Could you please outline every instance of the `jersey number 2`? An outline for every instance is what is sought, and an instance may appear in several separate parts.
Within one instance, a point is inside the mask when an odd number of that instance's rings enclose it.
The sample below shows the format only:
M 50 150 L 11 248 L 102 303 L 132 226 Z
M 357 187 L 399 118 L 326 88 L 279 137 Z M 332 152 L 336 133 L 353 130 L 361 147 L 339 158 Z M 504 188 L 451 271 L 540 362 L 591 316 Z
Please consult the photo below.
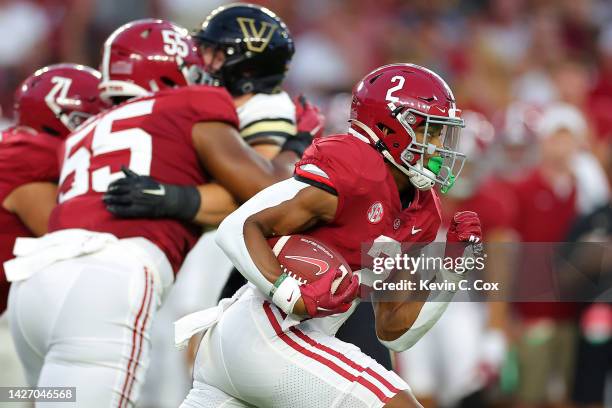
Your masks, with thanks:
M 69 189 L 59 194 L 58 200 L 60 203 L 72 198 L 88 192 L 90 188 L 96 192 L 105 192 L 111 182 L 124 176 L 120 171 L 112 172 L 109 165 L 100 167 L 92 171 L 90 165 L 92 158 L 102 154 L 125 150 L 129 150 L 130 154 L 129 168 L 141 175 L 149 175 L 150 171 L 152 155 L 152 136 L 140 128 L 133 128 L 116 131 L 112 131 L 113 121 L 133 118 L 150 114 L 153 109 L 154 100 L 147 100 L 129 104 L 111 111 L 100 118 L 85 125 L 69 137 L 65 143 L 65 155 L 60 177 L 60 186 L 64 183 L 67 177 L 74 172 L 74 179 Z M 76 146 L 94 131 L 90 142 L 74 150 Z
M 402 76 L 395 76 L 391 78 L 391 83 L 395 83 L 397 80 L 398 84 L 388 89 L 387 93 L 386 94 L 386 100 L 390 102 L 395 102 L 399 101 L 399 98 L 393 95 L 394 92 L 402 89 L 405 81 L 405 78 Z

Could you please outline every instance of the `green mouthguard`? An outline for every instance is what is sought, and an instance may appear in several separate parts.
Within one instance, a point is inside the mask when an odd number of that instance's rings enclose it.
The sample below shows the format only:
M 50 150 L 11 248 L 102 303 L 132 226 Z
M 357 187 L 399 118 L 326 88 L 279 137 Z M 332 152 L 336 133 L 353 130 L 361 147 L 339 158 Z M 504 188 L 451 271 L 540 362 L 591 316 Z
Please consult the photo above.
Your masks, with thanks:
M 427 168 L 435 174 L 438 175 L 442 167 L 443 163 L 443 159 L 440 157 L 432 157 L 428 159 Z
M 443 163 L 443 158 L 439 157 L 430 157 L 427 163 L 427 168 L 431 171 L 436 175 L 438 175 L 442 167 Z M 449 185 L 442 186 L 440 190 L 442 194 L 446 194 L 453 186 L 455 181 L 455 176 L 451 174 L 449 180 Z

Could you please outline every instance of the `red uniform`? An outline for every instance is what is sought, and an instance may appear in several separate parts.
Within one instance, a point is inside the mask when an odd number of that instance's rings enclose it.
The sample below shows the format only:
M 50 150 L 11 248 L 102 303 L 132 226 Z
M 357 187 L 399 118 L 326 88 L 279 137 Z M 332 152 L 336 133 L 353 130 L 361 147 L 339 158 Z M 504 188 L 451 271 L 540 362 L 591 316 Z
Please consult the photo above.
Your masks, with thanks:
M 120 170 L 123 164 L 141 175 L 149 175 L 160 182 L 181 185 L 199 185 L 208 181 L 192 143 L 192 128 L 197 122 L 214 121 L 224 122 L 238 128 L 238 120 L 231 97 L 223 88 L 197 86 L 161 91 L 152 96 L 133 100 L 107 111 L 88 123 L 68 138 L 64 146 L 59 197 L 60 203 L 51 215 L 50 231 L 72 228 L 111 233 L 120 238 L 137 237 L 147 238 L 163 250 L 175 271 L 179 268 L 187 252 L 191 249 L 200 233 L 199 229 L 187 223 L 169 219 L 119 219 L 105 209 L 102 197 L 110 182 L 123 176 Z
M 518 206 L 517 219 L 515 223 L 515 227 L 523 242 L 535 244 L 526 244 L 521 259 L 521 266 L 518 270 L 519 275 L 519 282 L 526 282 L 519 287 L 521 298 L 534 297 L 544 293 L 550 296 L 554 293 L 555 279 L 552 275 L 551 259 L 553 247 L 545 244 L 564 241 L 577 215 L 576 204 L 576 188 L 573 183 L 565 195 L 556 193 L 550 185 L 543 178 L 539 170 L 535 170 L 515 185 Z M 516 304 L 519 312 L 524 318 L 548 318 L 567 319 L 573 317 L 576 312 L 576 304 L 569 302 L 526 302 Z
M 59 170 L 57 152 L 61 142 L 59 138 L 41 133 L 34 134 L 27 131 L 21 131 L 17 128 L 2 132 L 0 140 L 0 203 L 4 202 L 7 196 L 17 187 L 33 182 L 51 182 L 56 183 L 59 177 Z M 18 216 L 6 210 L 0 205 L 0 260 L 0 314 L 6 309 L 9 286 L 5 276 L 2 264 L 13 257 L 13 247 L 17 237 L 29 237 L 33 234 L 21 221 Z
M 383 235 L 403 243 L 428 243 L 434 240 L 441 222 L 441 213 L 439 199 L 435 190 L 416 191 L 414 199 L 407 207 L 403 208 L 399 192 L 391 172 L 380 154 L 370 145 L 351 135 L 338 135 L 317 140 L 305 153 L 302 160 L 296 165 L 296 177 L 303 181 L 317 184 L 338 194 L 338 206 L 335 220 L 306 233 L 338 249 L 355 271 L 365 266 L 362 251 L 367 252 L 374 240 Z M 310 172 L 307 165 L 313 165 L 322 170 L 327 176 L 318 175 L 315 170 Z

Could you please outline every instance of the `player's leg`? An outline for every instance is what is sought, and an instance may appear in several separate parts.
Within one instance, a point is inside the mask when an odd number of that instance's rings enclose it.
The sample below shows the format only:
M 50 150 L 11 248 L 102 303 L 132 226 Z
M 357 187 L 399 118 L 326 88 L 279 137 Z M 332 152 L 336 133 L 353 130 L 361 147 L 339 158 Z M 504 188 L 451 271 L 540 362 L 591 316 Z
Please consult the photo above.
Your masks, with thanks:
M 225 312 L 219 323 L 206 334 L 199 351 L 194 374 L 194 379 L 220 389 L 227 394 L 256 406 L 279 407 L 297 406 L 304 407 L 382 407 L 403 390 L 409 389 L 408 385 L 394 373 L 387 370 L 354 346 L 322 333 L 305 324 L 283 331 L 281 327 L 284 318 L 279 310 L 257 294 L 246 300 L 242 298 Z
M 517 394 L 517 401 L 523 406 L 535 406 L 546 403 L 547 399 L 548 381 L 554 365 L 554 361 L 557 357 L 552 352 L 552 346 L 554 331 L 554 326 L 552 322 L 546 321 L 542 321 L 525 324 L 525 333 L 518 344 L 518 351 L 520 378 L 519 386 Z
M 32 279 L 22 282 L 15 282 L 11 287 L 7 314 L 9 318 L 10 329 L 13 342 L 25 374 L 27 385 L 36 386 L 44 361 L 48 334 L 51 330 L 50 325 L 56 318 L 55 308 L 50 303 L 61 302 L 63 293 L 57 291 L 47 298 L 44 306 L 37 294 L 39 283 Z M 70 279 L 71 271 L 67 270 L 64 277 L 67 286 Z
M 52 331 L 43 368 L 37 386 L 75 386 L 79 406 L 96 407 L 106 407 L 111 406 L 126 407 L 131 405 L 137 400 L 148 364 L 150 345 L 149 331 L 159 300 L 156 295 L 153 273 L 137 260 L 124 255 L 120 258 L 117 249 L 100 252 L 94 256 L 87 256 L 71 260 L 70 264 L 79 270 L 79 275 L 65 298 Z M 48 272 L 56 278 L 61 270 Z M 56 265 L 60 270 L 67 261 Z
M 35 384 L 39 386 L 76 386 L 79 406 L 100 407 L 133 405 L 137 399 L 148 361 L 150 326 L 164 290 L 172 279 L 171 269 L 163 253 L 150 242 L 140 239 L 129 239 L 107 245 L 95 253 L 55 263 L 13 286 L 17 288 L 14 304 L 18 333 L 45 363 Z

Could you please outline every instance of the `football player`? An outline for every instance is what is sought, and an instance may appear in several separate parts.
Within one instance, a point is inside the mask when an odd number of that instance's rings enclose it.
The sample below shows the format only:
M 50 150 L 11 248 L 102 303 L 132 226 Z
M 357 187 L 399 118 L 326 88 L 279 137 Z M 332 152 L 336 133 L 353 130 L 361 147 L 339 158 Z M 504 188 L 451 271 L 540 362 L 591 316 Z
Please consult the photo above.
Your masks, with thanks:
M 235 3 L 215 9 L 204 21 L 201 28 L 194 36 L 202 57 L 207 82 L 224 87 L 231 95 L 238 112 L 240 136 L 259 154 L 270 159 L 276 156 L 282 149 L 293 148 L 300 151 L 309 144 L 313 136 L 319 136 L 322 130 L 323 119 L 316 108 L 301 98 L 296 98 L 297 108 L 286 92 L 281 89 L 281 85 L 294 52 L 293 38 L 283 21 L 271 11 L 261 6 L 245 3 Z M 143 184 L 143 179 L 128 177 L 120 181 L 121 188 L 110 187 L 105 197 L 109 210 L 119 217 L 155 217 L 168 216 L 159 209 L 169 205 L 172 195 L 142 193 L 151 186 Z M 207 225 L 218 225 L 224 217 L 236 208 L 232 195 L 228 192 L 225 201 L 210 202 L 210 186 L 207 194 L 201 194 L 201 207 L 192 221 Z M 299 133 L 296 125 L 296 110 L 303 123 Z M 124 205 L 112 205 L 119 201 Z M 110 78 L 118 76 L 111 72 Z M 160 183 L 149 179 L 149 183 Z
M 221 87 L 190 86 L 200 75 L 201 61 L 195 45 L 185 29 L 163 20 L 140 20 L 123 26 L 110 35 L 103 48 L 101 96 L 117 105 L 81 127 L 67 138 L 62 152 L 58 205 L 51 214 L 48 234 L 38 239 L 18 240 L 15 249 L 16 259 L 5 263 L 6 276 L 13 281 L 9 311 L 13 322 L 12 331 L 30 384 L 41 386 L 71 385 L 77 387 L 79 405 L 90 407 L 135 405 L 148 363 L 150 326 L 179 266 L 199 235 L 199 230 L 185 221 L 193 219 L 200 206 L 200 195 L 195 187 L 182 190 L 181 185 L 204 185 L 208 178 L 214 178 L 220 186 L 210 186 L 210 196 L 223 187 L 239 200 L 245 200 L 266 186 L 290 176 L 294 164 L 299 157 L 293 150 L 284 150 L 271 162 L 255 154 L 239 136 L 237 115 L 230 95 Z M 123 178 L 125 174 L 146 182 L 149 175 L 165 184 L 151 184 L 145 194 L 171 196 L 170 205 L 160 206 L 161 215 L 180 219 L 119 219 L 106 210 L 102 197 L 111 182 Z M 112 205 L 125 205 L 119 200 Z
M 362 245 L 367 244 L 367 255 L 374 257 L 417 249 L 433 240 L 441 222 L 439 200 L 433 186 L 439 184 L 443 192 L 451 188 L 465 158 L 453 149 L 463 123 L 450 88 L 438 75 L 422 67 L 409 64 L 394 64 L 379 68 L 366 76 L 353 90 L 350 133 L 318 139 L 307 151 L 296 167 L 294 178 L 276 184 L 259 193 L 222 222 L 216 240 L 239 270 L 253 285 L 246 286 L 231 299 L 221 303 L 208 321 L 184 320 L 176 342 L 183 342 L 191 333 L 208 329 L 196 358 L 193 388 L 184 403 L 184 407 L 218 406 L 389 407 L 419 406 L 405 382 L 352 345 L 336 339 L 334 335 L 360 301 L 347 299 L 347 293 L 331 295 L 332 273 L 316 282 L 300 286 L 297 280 L 284 274 L 265 238 L 303 232 L 338 249 L 354 270 L 362 268 Z M 384 301 L 374 303 L 377 335 L 383 344 L 393 351 L 405 350 L 415 343 L 440 317 L 454 293 L 450 290 L 421 293 L 428 301 L 410 301 L 409 293 L 399 292 Z M 481 241 L 479 217 L 473 212 L 459 212 L 453 218 L 447 236 L 446 257 L 461 257 L 466 246 Z M 362 286 L 370 286 L 379 276 L 365 267 L 360 272 Z M 465 278 L 451 270 L 440 270 L 440 279 L 457 283 Z
M 20 85 L 15 94 L 16 125 L 3 131 L 0 135 L 0 222 L 2 228 L 0 235 L 0 263 L 12 258 L 13 248 L 17 237 L 42 235 L 46 233 L 49 215 L 56 203 L 57 182 L 59 178 L 58 149 L 63 139 L 82 122 L 101 111 L 106 105 L 98 98 L 99 72 L 86 66 L 71 64 L 56 64 L 39 69 Z M 9 284 L 5 277 L 4 270 L 0 264 L 0 314 L 6 309 L 9 289 Z

